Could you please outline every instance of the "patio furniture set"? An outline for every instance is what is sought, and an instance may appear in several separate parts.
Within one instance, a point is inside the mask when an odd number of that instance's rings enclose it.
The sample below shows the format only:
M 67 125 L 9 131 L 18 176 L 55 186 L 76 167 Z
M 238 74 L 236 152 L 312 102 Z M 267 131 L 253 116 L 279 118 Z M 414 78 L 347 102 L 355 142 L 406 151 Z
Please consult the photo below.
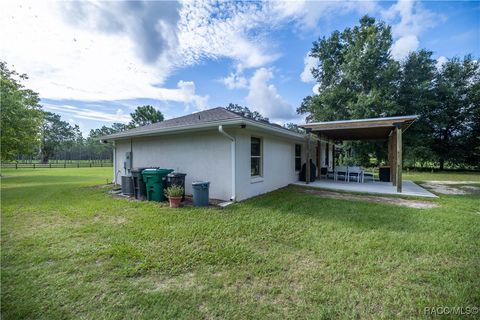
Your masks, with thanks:
M 327 179 L 332 179 L 335 181 L 342 181 L 349 182 L 354 181 L 358 183 L 364 183 L 367 181 L 374 181 L 374 172 L 366 172 L 362 167 L 358 166 L 337 166 L 332 170 L 326 167 L 322 167 L 321 170 L 320 179 L 324 178 Z

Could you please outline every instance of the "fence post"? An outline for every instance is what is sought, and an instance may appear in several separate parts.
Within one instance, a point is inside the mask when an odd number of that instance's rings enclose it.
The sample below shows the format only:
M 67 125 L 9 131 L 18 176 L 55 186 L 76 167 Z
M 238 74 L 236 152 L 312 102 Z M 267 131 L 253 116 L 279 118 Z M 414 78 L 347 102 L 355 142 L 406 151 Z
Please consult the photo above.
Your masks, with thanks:
M 35 163 L 33 163 L 33 169 L 35 169 Z
M 80 166 L 78 161 L 77 164 L 77 168 L 81 167 Z
M 90 169 L 92 167 L 92 163 L 90 161 Z
M 49 164 L 49 168 L 51 168 L 52 167 L 50 162 Z
M 18 163 L 15 163 L 15 168 L 18 169 Z

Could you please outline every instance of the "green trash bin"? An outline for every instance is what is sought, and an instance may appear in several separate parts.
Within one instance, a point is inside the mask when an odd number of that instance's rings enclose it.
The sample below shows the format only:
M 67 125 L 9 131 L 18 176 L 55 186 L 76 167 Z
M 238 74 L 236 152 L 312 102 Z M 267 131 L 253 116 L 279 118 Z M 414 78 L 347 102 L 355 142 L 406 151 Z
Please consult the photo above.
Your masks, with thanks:
M 165 185 L 164 186 L 165 177 L 170 173 L 175 170 L 169 169 L 146 169 L 142 171 L 143 180 L 145 181 L 146 187 L 147 200 L 160 202 L 161 201 L 165 201 L 164 191 Z

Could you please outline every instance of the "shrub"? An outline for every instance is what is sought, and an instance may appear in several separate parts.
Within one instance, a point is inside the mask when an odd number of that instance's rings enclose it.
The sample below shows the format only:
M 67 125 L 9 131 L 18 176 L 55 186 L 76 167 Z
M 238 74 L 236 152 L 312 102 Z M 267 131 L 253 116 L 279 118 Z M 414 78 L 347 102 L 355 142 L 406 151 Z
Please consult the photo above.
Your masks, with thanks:
M 165 195 L 168 197 L 181 197 L 183 196 L 184 188 L 180 186 L 176 185 L 173 185 L 165 189 Z

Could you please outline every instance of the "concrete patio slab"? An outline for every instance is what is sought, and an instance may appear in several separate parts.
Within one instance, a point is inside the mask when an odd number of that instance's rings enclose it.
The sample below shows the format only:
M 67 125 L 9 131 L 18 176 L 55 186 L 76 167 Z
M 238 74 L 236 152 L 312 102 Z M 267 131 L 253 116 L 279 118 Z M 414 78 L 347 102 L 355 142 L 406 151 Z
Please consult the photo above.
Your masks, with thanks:
M 304 186 L 341 191 L 365 193 L 379 194 L 394 195 L 413 196 L 433 198 L 437 198 L 436 195 L 409 180 L 404 180 L 402 186 L 403 191 L 400 193 L 397 192 L 396 187 L 389 182 L 372 181 L 363 183 L 328 180 L 317 180 L 308 184 L 300 181 L 293 184 L 295 185 Z

